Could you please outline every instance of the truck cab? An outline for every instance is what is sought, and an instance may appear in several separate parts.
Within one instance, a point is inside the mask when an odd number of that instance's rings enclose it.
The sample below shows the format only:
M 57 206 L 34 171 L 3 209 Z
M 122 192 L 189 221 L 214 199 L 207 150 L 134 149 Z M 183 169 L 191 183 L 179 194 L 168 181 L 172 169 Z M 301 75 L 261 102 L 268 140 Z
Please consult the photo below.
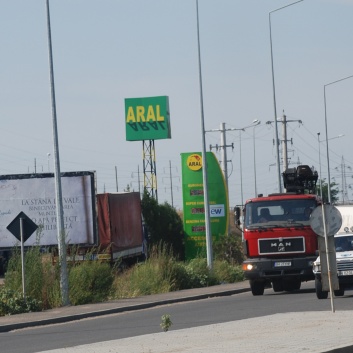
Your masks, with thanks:
M 317 176 L 308 166 L 300 166 L 296 168 L 292 168 L 283 173 L 284 184 L 288 192 L 257 197 L 246 201 L 243 211 L 244 218 L 243 227 L 243 247 L 244 253 L 247 257 L 242 266 L 245 278 L 249 280 L 251 290 L 253 295 L 263 295 L 265 287 L 272 287 L 274 292 L 299 290 L 303 281 L 314 280 L 312 265 L 316 258 L 316 252 L 318 247 L 317 236 L 310 226 L 310 214 L 321 202 L 320 198 L 314 194 Z

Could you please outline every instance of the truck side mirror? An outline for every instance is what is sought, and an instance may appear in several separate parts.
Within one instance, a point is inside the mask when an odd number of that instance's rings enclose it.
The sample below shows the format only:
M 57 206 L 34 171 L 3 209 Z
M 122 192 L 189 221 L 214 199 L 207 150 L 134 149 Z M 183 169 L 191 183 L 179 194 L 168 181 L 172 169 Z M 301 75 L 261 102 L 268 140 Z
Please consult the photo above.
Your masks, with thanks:
M 240 219 L 241 211 L 240 207 L 236 207 L 238 206 L 234 207 L 234 223 L 239 226 L 240 224 Z

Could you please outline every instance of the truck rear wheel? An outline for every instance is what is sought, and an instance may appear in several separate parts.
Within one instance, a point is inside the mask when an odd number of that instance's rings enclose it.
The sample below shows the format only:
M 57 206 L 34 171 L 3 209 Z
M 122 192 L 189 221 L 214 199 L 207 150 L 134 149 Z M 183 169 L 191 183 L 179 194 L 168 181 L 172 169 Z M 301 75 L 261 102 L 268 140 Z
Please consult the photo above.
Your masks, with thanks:
M 255 296 L 263 295 L 264 294 L 265 282 L 263 281 L 250 280 L 250 285 L 252 293 Z
M 316 295 L 318 299 L 327 299 L 328 297 L 328 291 L 323 291 L 322 289 L 322 285 L 321 280 L 320 280 L 317 278 L 315 278 L 315 287 Z

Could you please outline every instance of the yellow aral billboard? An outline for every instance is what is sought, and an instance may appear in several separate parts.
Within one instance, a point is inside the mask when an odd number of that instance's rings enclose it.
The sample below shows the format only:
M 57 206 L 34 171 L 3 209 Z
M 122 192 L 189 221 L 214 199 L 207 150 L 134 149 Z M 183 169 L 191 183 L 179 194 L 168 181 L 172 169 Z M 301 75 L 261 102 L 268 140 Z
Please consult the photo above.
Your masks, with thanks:
M 170 124 L 169 101 L 168 96 L 156 96 L 158 97 L 135 98 L 125 98 L 125 114 L 126 136 L 126 141 L 141 141 L 146 140 L 167 139 L 171 138 Z

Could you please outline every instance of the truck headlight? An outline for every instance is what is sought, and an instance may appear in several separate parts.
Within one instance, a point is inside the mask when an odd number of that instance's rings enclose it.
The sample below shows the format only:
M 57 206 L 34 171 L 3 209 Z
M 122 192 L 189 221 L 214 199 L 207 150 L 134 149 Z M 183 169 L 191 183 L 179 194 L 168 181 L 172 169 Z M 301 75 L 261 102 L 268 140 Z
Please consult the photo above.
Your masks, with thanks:
M 256 267 L 257 266 L 250 263 L 246 263 L 242 265 L 242 270 L 245 271 L 250 271 L 255 269 Z

